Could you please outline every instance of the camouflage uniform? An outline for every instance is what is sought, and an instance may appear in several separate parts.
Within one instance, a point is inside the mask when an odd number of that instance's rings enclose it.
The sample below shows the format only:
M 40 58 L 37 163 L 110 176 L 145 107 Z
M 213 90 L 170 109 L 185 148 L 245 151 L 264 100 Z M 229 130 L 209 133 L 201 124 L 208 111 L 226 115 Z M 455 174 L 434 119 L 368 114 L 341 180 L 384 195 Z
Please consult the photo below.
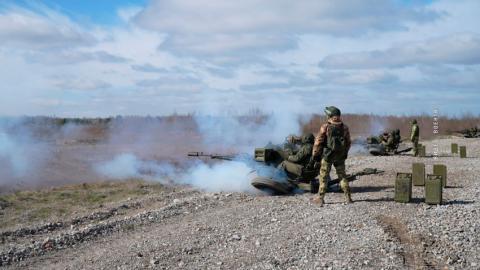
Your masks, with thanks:
M 288 156 L 292 155 L 299 150 L 299 143 L 301 143 L 302 137 L 293 135 L 288 135 L 283 146 L 283 158 L 287 160 Z
M 351 140 L 349 130 L 347 126 L 343 124 L 339 116 L 334 116 L 329 118 L 328 122 L 322 125 L 318 134 L 315 139 L 312 155 L 315 157 L 322 156 L 319 178 L 319 202 L 323 206 L 324 196 L 327 190 L 327 178 L 330 173 L 332 165 L 334 166 L 337 174 L 340 179 L 340 186 L 345 195 L 346 202 L 348 203 L 352 202 L 350 190 L 345 169 L 345 163 L 351 144 Z M 332 159 L 327 156 L 328 149 L 327 143 L 329 130 L 335 126 L 343 129 L 343 138 L 345 143 L 345 147 L 343 156 Z
M 381 144 L 386 148 L 384 149 L 388 152 L 391 152 L 395 150 L 395 136 L 394 132 L 389 132 L 391 133 L 384 133 L 382 137 L 382 140 Z
M 413 152 L 414 156 L 418 156 L 418 152 L 419 136 L 419 127 L 416 120 L 413 120 L 411 130 L 411 134 L 410 139 L 413 144 Z
M 314 136 L 312 134 L 308 134 L 301 138 L 301 146 L 299 150 L 295 153 L 287 157 L 287 160 L 285 160 L 278 166 L 283 169 L 288 173 L 292 174 L 297 177 L 301 177 L 304 167 L 309 163 L 312 153 Z
M 401 137 L 399 128 L 398 130 L 397 128 L 394 132 L 394 149 L 397 150 L 401 142 Z

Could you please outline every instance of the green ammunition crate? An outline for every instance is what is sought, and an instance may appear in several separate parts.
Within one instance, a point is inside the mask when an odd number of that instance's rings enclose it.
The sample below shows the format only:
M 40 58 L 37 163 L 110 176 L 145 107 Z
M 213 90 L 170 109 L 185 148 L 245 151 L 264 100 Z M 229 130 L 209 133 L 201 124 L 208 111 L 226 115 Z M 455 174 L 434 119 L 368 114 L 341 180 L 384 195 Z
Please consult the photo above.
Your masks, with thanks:
M 425 180 L 425 164 L 423 163 L 413 163 L 412 166 L 412 181 L 414 186 L 424 186 Z
M 397 173 L 395 184 L 395 195 L 394 200 L 397 202 L 407 203 L 411 201 L 412 195 L 412 174 L 410 173 Z
M 426 150 L 425 145 L 419 144 L 418 147 L 418 156 L 421 157 L 425 157 L 426 155 Z
M 442 186 L 445 187 L 447 186 L 447 169 L 446 165 L 440 164 L 434 164 L 433 167 L 433 174 L 436 175 L 440 175 L 442 178 Z
M 440 175 L 427 175 L 427 177 L 425 181 L 425 203 L 430 204 L 441 204 L 442 202 L 442 176 Z
M 456 143 L 452 143 L 451 146 L 451 153 L 454 154 L 458 154 L 458 144 Z
M 460 158 L 466 158 L 467 155 L 466 150 L 466 146 L 460 146 L 459 148 L 460 154 Z

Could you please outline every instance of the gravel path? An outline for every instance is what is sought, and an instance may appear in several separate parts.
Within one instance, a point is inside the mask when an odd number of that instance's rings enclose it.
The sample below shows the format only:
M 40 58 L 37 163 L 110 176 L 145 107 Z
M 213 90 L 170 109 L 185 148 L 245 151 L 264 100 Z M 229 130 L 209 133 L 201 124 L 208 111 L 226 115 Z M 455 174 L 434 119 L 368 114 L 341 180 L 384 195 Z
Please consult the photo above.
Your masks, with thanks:
M 37 235 L 27 234 L 6 237 L 0 248 L 0 253 L 5 269 L 142 269 L 146 268 L 171 269 L 354 269 L 480 269 L 480 211 L 478 199 L 480 192 L 480 140 L 455 138 L 425 142 L 428 154 L 437 145 L 442 157 L 434 158 L 352 156 L 346 163 L 349 173 L 369 166 L 385 170 L 385 174 L 362 177 L 352 185 L 354 204 L 344 206 L 342 193 L 327 193 L 325 207 L 320 208 L 310 203 L 311 194 L 272 197 L 237 193 L 206 193 L 184 188 L 173 190 L 164 198 L 155 198 L 138 202 L 129 202 L 127 211 L 121 215 L 108 213 L 97 218 L 85 218 L 76 226 L 58 226 L 50 230 L 45 229 Z M 432 164 L 447 164 L 449 188 L 444 189 L 444 205 L 432 206 L 423 203 L 423 187 L 413 187 L 413 203 L 405 204 L 393 202 L 395 172 L 410 172 L 412 162 L 425 162 L 427 172 L 432 171 Z M 452 142 L 468 146 L 468 158 L 453 157 L 448 153 Z

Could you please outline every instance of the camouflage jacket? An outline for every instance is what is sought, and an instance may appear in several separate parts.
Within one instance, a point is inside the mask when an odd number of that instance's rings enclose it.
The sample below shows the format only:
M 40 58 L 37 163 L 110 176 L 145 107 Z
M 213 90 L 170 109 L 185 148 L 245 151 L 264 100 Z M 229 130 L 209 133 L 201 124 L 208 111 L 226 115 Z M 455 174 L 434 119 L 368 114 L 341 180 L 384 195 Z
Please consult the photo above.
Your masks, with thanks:
M 384 137 L 382 141 L 382 144 L 388 147 L 393 147 L 395 144 L 395 135 L 391 133 L 390 132 L 386 138 Z
M 315 141 L 313 147 L 312 155 L 315 156 L 321 155 L 323 153 L 323 149 L 326 147 L 328 130 L 331 125 L 343 125 L 345 144 L 347 154 L 349 150 L 351 145 L 351 139 L 349 131 L 348 126 L 344 124 L 343 123 L 339 117 L 332 117 L 332 118 L 328 120 L 328 122 L 322 125 L 317 135 L 316 134 Z
M 294 155 L 290 155 L 288 158 L 288 161 L 303 165 L 306 165 L 309 161 L 312 153 L 313 145 L 310 143 L 304 143 L 300 148 Z

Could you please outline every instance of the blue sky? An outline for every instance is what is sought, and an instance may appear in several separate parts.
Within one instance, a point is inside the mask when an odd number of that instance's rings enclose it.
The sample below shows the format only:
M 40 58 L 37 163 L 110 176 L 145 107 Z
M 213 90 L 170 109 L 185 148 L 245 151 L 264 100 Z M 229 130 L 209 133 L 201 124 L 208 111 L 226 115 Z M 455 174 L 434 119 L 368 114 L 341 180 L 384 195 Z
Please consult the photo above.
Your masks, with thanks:
M 325 105 L 338 105 L 345 113 L 406 114 L 430 113 L 437 108 L 441 114 L 458 115 L 466 113 L 480 114 L 480 39 L 478 15 L 480 2 L 472 0 L 448 1 L 418 1 L 380 0 L 324 1 L 250 0 L 242 1 L 198 0 L 123 0 L 117 1 L 69 0 L 61 1 L 48 0 L 44 1 L 4 1 L 0 6 L 0 91 L 0 115 L 54 115 L 65 116 L 154 115 L 195 112 L 212 114 L 228 112 L 241 113 L 257 108 L 267 111 L 289 110 L 293 113 L 319 113 Z
M 93 23 L 105 25 L 112 25 L 122 23 L 116 12 L 118 9 L 135 6 L 140 7 L 145 6 L 148 0 L 44 0 L 40 1 L 30 0 L 4 0 L 3 5 L 24 7 L 28 9 L 40 5 L 42 5 L 70 17 L 80 23 Z

